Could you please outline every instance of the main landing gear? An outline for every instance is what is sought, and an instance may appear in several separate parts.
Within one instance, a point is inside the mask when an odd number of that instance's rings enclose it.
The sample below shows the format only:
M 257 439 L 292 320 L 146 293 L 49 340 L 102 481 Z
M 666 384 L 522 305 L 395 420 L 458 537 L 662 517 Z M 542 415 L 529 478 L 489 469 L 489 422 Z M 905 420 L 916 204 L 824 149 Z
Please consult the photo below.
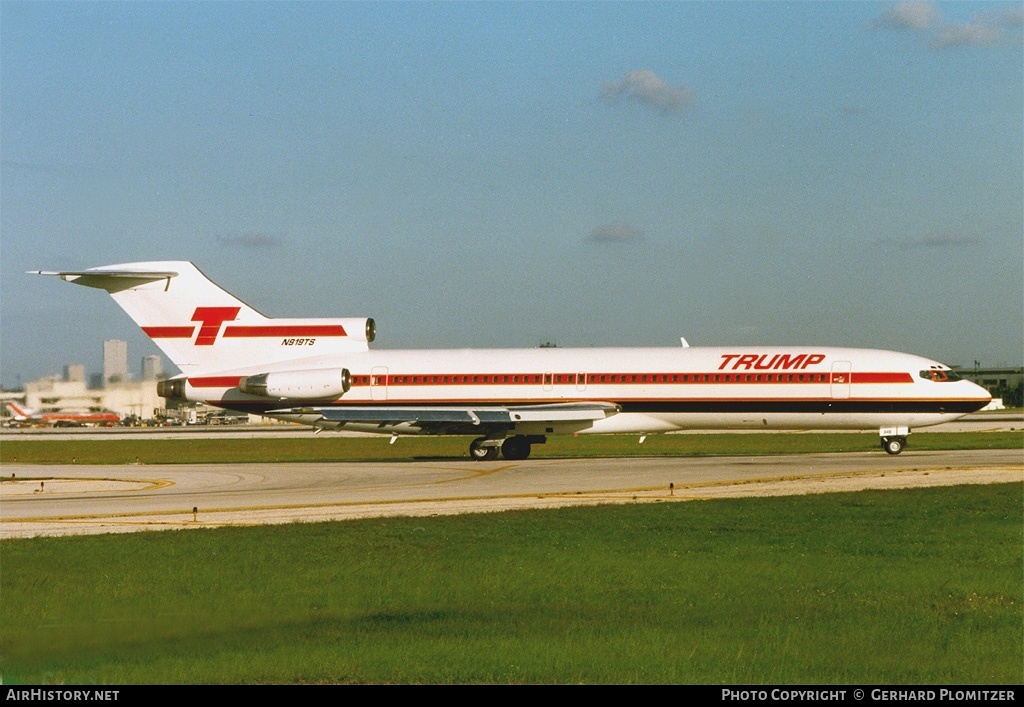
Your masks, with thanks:
M 480 461 L 484 461 L 496 459 L 500 451 L 500 440 L 490 440 L 486 438 L 479 438 L 472 441 L 469 448 L 470 455 L 473 460 Z
M 518 435 L 503 439 L 498 439 L 483 437 L 473 440 L 469 447 L 470 457 L 477 461 L 487 461 L 496 459 L 500 453 L 506 460 L 522 460 L 529 457 L 532 444 L 542 444 L 546 442 L 546 437 L 539 435 Z

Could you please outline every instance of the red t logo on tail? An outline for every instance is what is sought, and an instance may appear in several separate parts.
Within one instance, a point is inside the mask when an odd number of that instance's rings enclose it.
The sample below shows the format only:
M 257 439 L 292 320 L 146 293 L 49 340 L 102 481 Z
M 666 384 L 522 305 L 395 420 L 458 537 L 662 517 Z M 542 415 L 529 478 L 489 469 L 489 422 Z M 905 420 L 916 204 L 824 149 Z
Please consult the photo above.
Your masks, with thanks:
M 195 345 L 200 346 L 209 346 L 214 344 L 223 322 L 234 320 L 240 311 L 240 307 L 197 307 L 191 320 L 201 322 Z

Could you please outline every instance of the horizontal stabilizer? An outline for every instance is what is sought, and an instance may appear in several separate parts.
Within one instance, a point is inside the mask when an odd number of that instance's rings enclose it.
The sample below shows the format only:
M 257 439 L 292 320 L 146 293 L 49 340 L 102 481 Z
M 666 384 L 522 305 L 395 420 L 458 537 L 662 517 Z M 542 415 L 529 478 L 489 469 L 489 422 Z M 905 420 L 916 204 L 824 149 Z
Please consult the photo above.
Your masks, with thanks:
M 113 269 L 95 268 L 95 269 L 75 271 L 27 271 L 31 274 L 50 276 L 56 276 L 66 281 L 81 285 L 105 290 L 111 293 L 133 288 L 149 283 L 172 278 L 178 276 L 178 271 L 137 269 Z

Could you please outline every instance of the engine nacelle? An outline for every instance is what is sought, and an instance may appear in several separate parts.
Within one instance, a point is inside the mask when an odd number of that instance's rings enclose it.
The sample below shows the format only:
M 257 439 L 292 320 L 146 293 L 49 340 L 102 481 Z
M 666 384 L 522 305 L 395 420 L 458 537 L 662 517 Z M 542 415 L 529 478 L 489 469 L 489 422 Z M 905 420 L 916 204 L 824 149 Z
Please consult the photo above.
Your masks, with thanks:
M 184 378 L 175 378 L 157 382 L 157 392 L 158 396 L 171 400 L 180 401 L 187 401 L 186 388 L 187 380 Z
M 328 321 L 340 323 L 344 328 L 347 338 L 351 340 L 370 343 L 374 341 L 376 336 L 376 326 L 375 321 L 371 318 L 341 318 L 339 319 L 333 319 Z
M 341 396 L 351 388 L 351 377 L 349 369 L 341 369 L 319 369 L 265 373 L 241 378 L 238 387 L 244 393 L 264 397 L 282 399 L 315 400 L 334 398 Z

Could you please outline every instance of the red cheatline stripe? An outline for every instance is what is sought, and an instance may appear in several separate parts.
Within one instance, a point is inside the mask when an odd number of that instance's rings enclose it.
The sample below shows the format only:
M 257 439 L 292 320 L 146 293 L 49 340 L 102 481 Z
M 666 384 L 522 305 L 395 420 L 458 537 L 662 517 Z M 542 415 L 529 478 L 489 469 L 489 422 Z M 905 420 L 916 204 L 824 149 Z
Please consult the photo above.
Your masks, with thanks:
M 913 383 L 913 376 L 909 373 L 904 372 L 896 373 L 864 373 L 852 372 L 852 382 L 856 384 L 898 383 Z
M 241 376 L 210 376 L 208 377 L 192 377 L 188 378 L 189 384 L 194 388 L 227 388 L 236 387 L 241 380 Z
M 615 385 L 800 385 L 840 382 L 839 376 L 845 376 L 854 384 L 893 384 L 914 383 L 913 375 L 905 372 L 836 374 L 826 373 L 675 373 L 670 374 L 658 373 L 586 373 L 586 386 Z M 546 378 L 548 384 L 556 386 L 576 385 L 577 380 L 576 374 L 568 373 L 539 374 L 531 373 L 504 374 L 488 373 L 464 374 L 460 373 L 417 375 L 391 373 L 380 385 L 400 386 L 463 385 L 540 385 Z M 353 376 L 352 385 L 369 385 L 370 376 Z
M 288 325 L 248 326 L 236 325 L 226 327 L 222 337 L 229 338 L 262 337 L 317 337 L 348 336 L 341 325 Z
M 590 374 L 587 381 L 587 386 L 616 385 L 644 385 L 773 384 L 777 385 L 788 384 L 830 383 L 829 374 L 805 374 L 809 380 L 800 380 L 798 375 L 791 381 L 779 374 L 752 374 L 748 382 L 746 374 L 665 374 L 670 380 L 661 380 L 662 374 L 657 374 L 657 380 L 651 380 L 653 374 L 636 374 L 636 380 L 632 380 L 634 374 L 615 374 L 617 381 L 604 381 L 596 380 L 603 374 Z M 540 374 L 460 374 L 389 376 L 386 384 L 390 387 L 418 386 L 473 385 L 522 385 L 537 386 L 544 380 Z M 908 373 L 852 373 L 853 384 L 912 383 L 914 378 Z M 194 387 L 236 387 L 242 376 L 189 377 L 190 384 Z M 575 385 L 570 374 L 555 374 L 555 386 Z M 352 378 L 353 387 L 370 385 L 370 376 L 359 375 Z M 673 375 L 677 376 L 679 380 L 671 380 Z M 705 381 L 705 375 L 712 379 Z M 520 380 L 512 381 L 513 376 Z M 721 379 L 713 380 L 716 375 Z
M 152 326 L 150 327 L 142 327 L 143 331 L 151 338 L 191 338 L 194 331 L 194 326 Z

